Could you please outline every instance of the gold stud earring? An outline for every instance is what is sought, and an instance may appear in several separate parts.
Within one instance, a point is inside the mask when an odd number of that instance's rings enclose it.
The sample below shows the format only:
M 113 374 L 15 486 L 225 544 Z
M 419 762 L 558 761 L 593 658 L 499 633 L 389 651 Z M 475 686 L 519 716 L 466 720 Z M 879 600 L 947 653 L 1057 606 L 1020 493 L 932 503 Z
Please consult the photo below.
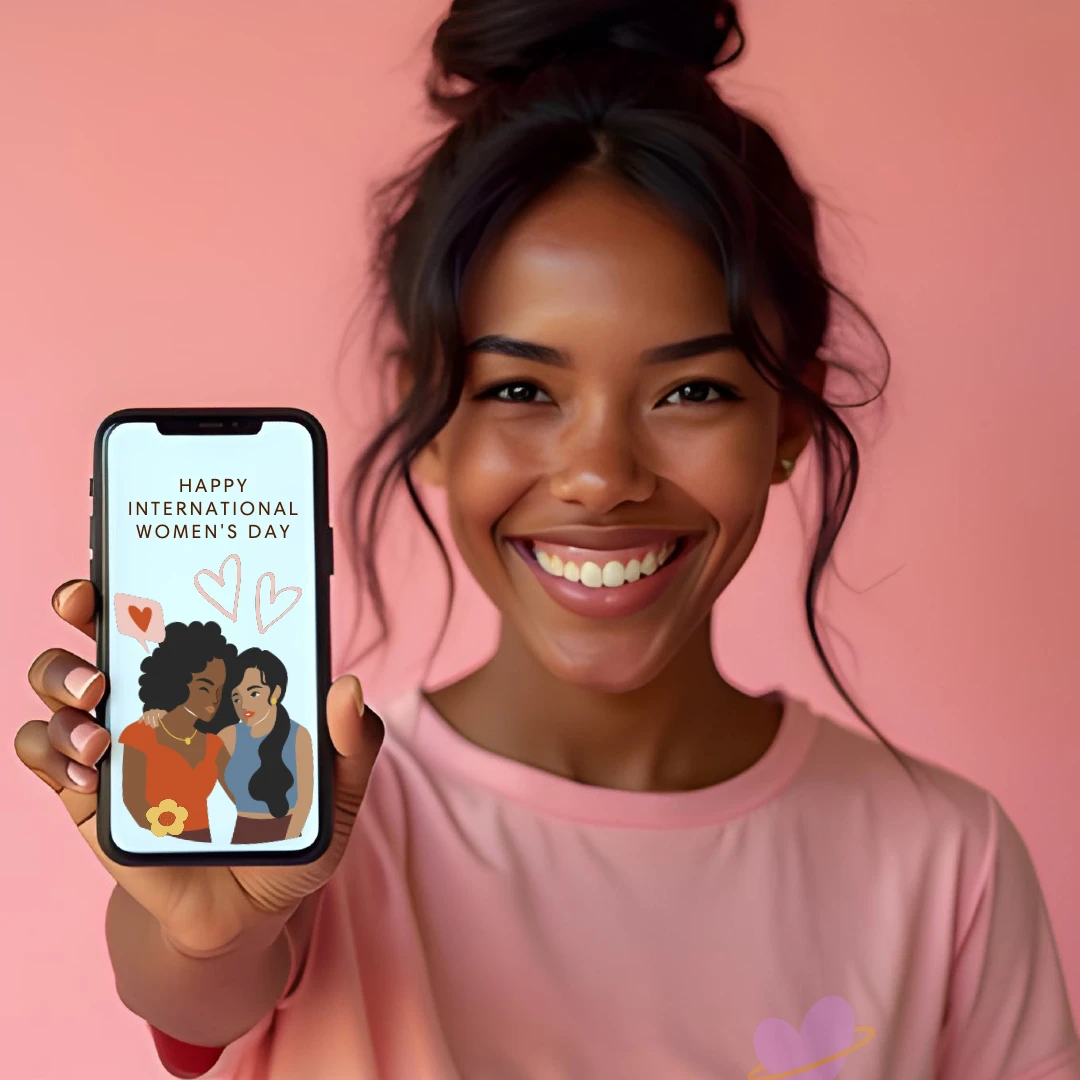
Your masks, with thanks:
M 275 696 L 271 698 L 271 705 L 276 705 L 278 700 L 276 696 Z
M 795 466 L 795 462 L 787 459 L 781 459 L 780 465 L 784 470 L 786 478 L 790 479 Z

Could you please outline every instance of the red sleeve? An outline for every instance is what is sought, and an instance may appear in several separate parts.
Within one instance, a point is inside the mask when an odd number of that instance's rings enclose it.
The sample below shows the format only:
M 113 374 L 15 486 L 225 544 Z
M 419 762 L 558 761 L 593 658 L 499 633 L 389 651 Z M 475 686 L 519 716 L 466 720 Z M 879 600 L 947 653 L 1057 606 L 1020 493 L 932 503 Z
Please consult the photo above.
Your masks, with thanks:
M 157 742 L 152 728 L 138 720 L 127 726 L 119 736 L 118 741 L 124 744 L 146 752 L 148 744 L 151 741 Z
M 164 1033 L 150 1025 L 150 1029 L 160 1062 L 169 1073 L 184 1080 L 193 1080 L 209 1071 L 223 1053 L 224 1047 L 204 1047 L 186 1043 Z

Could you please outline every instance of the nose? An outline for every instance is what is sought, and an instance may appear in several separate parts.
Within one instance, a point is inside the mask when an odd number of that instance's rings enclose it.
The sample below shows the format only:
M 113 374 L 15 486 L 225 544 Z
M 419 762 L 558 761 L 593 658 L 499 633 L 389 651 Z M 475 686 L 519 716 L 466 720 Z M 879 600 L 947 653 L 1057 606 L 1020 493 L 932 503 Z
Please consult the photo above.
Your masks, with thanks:
M 652 496 L 656 487 L 656 476 L 642 464 L 637 437 L 628 418 L 616 409 L 609 409 L 598 415 L 586 416 L 567 425 L 558 441 L 549 490 L 560 500 L 578 503 L 592 514 L 604 514 L 624 502 L 643 502 Z

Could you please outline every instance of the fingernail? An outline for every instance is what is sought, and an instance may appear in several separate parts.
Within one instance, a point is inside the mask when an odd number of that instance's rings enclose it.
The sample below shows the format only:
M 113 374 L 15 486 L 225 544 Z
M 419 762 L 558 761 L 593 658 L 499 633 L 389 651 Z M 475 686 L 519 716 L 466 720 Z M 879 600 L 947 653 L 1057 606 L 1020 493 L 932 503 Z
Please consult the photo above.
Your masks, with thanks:
M 67 766 L 67 773 L 72 782 L 81 787 L 89 786 L 94 780 L 96 772 L 92 769 L 70 760 Z
M 81 753 L 97 732 L 104 730 L 100 725 L 90 722 L 83 722 L 76 726 L 72 731 L 70 735 L 70 739 L 73 746 L 76 751 Z
M 53 596 L 52 600 L 54 608 L 58 610 L 71 590 L 78 584 L 78 579 L 73 579 L 58 587 Z
M 80 665 L 68 672 L 64 679 L 64 687 L 76 698 L 82 698 L 90 688 L 94 681 L 101 677 L 101 673 L 93 668 Z

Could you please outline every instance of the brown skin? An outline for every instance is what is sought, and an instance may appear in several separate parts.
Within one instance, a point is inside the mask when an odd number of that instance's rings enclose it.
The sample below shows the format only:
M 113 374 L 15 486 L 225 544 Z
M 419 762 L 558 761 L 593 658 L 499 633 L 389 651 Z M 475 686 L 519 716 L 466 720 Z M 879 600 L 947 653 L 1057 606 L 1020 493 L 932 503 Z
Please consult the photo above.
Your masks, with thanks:
M 180 754 L 191 768 L 201 762 L 205 754 L 206 734 L 193 728 L 196 720 L 213 718 L 219 705 L 226 674 L 225 662 L 219 658 L 213 658 L 203 670 L 193 673 L 188 688 L 188 695 L 184 702 L 162 716 L 154 724 L 157 741 Z M 146 816 L 150 806 L 146 796 L 146 779 L 147 763 L 145 754 L 135 748 L 126 746 L 123 761 L 123 801 L 136 822 L 145 829 L 151 828 Z M 210 840 L 209 830 L 202 830 L 198 839 Z M 223 749 L 218 756 L 219 767 L 224 753 Z M 183 740 L 192 736 L 188 745 Z
M 770 486 L 786 479 L 780 460 L 796 458 L 811 436 L 804 418 L 760 378 L 743 355 L 733 349 L 666 364 L 645 365 L 641 353 L 655 346 L 730 331 L 723 281 L 711 260 L 660 211 L 610 178 L 584 170 L 530 208 L 467 275 L 461 319 L 466 342 L 494 333 L 558 348 L 569 357 L 565 367 L 475 351 L 460 408 L 413 467 L 418 480 L 446 487 L 453 536 L 468 567 L 503 615 L 498 649 L 481 668 L 428 698 L 460 733 L 488 750 L 582 782 L 631 790 L 684 790 L 719 782 L 748 768 L 767 750 L 779 726 L 779 704 L 743 695 L 718 673 L 710 646 L 711 607 L 749 555 L 762 525 Z M 590 619 L 571 614 L 551 600 L 504 538 L 562 525 L 652 525 L 706 533 L 673 587 L 646 611 L 625 619 Z M 709 379 L 734 386 L 745 400 L 726 402 L 713 390 L 702 405 L 677 393 L 681 385 Z M 532 383 L 532 403 L 475 398 L 488 387 Z M 815 359 L 808 368 L 807 383 L 821 387 L 825 368 Z M 763 306 L 763 323 L 777 345 L 776 322 Z
M 130 1009 L 167 1034 L 200 1045 L 223 1046 L 253 1027 L 270 1010 L 285 985 L 291 954 L 282 928 L 288 922 L 301 953 L 306 947 L 314 913 L 309 898 L 334 874 L 347 844 L 383 737 L 382 724 L 364 705 L 360 683 L 350 674 L 335 681 L 328 694 L 326 714 L 334 750 L 334 835 L 328 852 L 312 865 L 284 867 L 123 867 L 107 858 L 96 841 L 97 763 L 109 745 L 109 735 L 100 727 L 78 750 L 70 739 L 74 729 L 93 720 L 88 711 L 99 703 L 105 683 L 102 674 L 78 697 L 64 686 L 65 676 L 76 667 L 90 667 L 84 659 L 62 648 L 49 648 L 34 660 L 27 677 L 52 718 L 28 721 L 17 732 L 14 745 L 19 758 L 55 792 L 87 844 L 116 882 L 106 918 L 106 933 L 119 996 Z M 89 580 L 67 582 L 53 595 L 53 608 L 62 619 L 93 641 L 97 593 Z
M 240 721 L 251 728 L 253 737 L 262 738 L 273 729 L 277 718 L 277 702 L 281 697 L 281 686 L 267 687 L 259 670 L 252 668 L 246 671 L 239 685 L 233 690 L 231 705 Z M 314 757 L 311 736 L 305 728 L 299 726 L 296 736 L 297 780 L 297 804 L 291 812 L 286 839 L 299 837 L 312 805 L 314 786 Z M 235 749 L 235 730 L 231 726 L 221 732 L 229 757 Z M 269 813 L 255 813 L 243 812 L 237 816 L 263 819 L 274 817 Z M 222 785 L 231 799 L 235 799 L 224 783 L 224 768 L 219 771 Z

